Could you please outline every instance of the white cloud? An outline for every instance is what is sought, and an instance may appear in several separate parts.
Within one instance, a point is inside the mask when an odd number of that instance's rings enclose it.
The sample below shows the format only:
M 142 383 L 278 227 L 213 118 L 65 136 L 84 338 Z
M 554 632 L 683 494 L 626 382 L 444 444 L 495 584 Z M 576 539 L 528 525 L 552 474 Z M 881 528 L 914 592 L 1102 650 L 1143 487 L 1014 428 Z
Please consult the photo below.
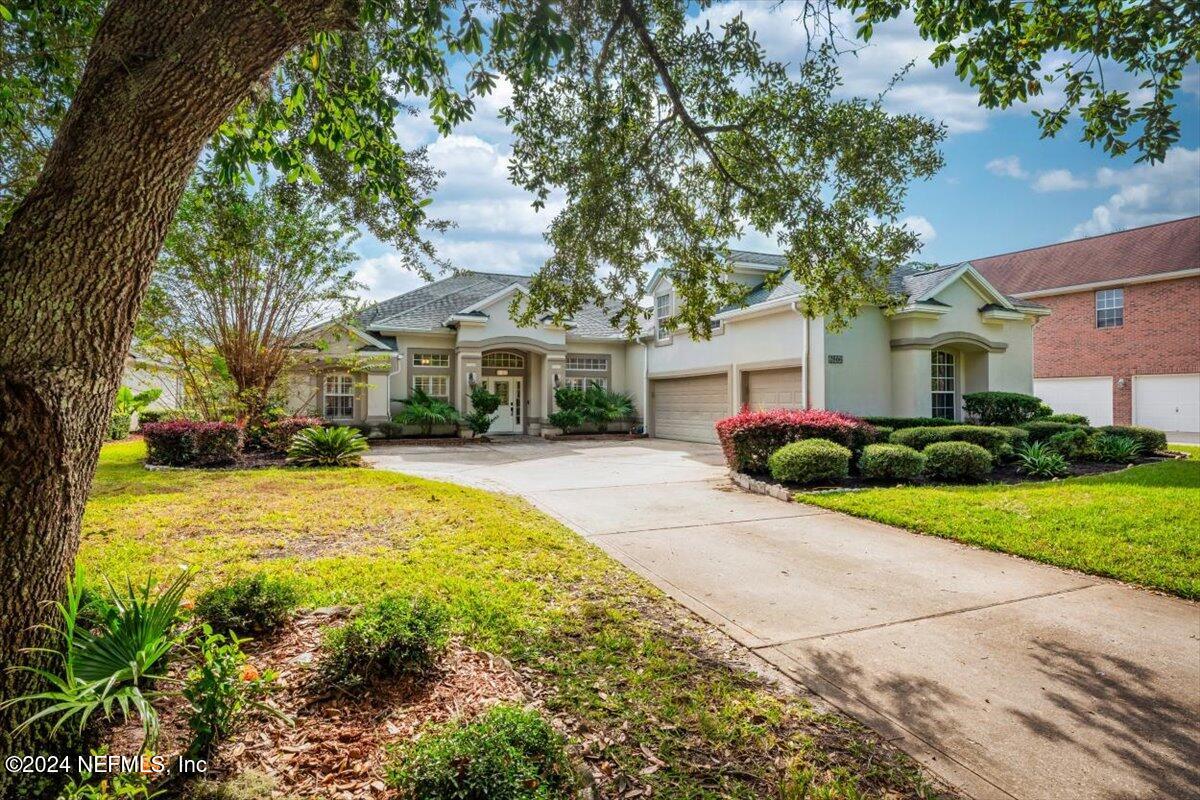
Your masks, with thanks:
M 1095 235 L 1146 225 L 1200 213 L 1200 148 L 1192 150 L 1182 147 L 1176 147 L 1169 151 L 1165 160 L 1157 165 L 1139 165 L 1126 169 L 1101 168 L 1096 174 L 1096 185 L 1117 189 L 1103 204 L 1095 206 L 1089 219 L 1076 225 L 1071 232 L 1071 238 Z
M 1011 155 L 994 159 L 988 162 L 985 167 L 988 171 L 997 176 L 1006 177 L 1017 179 L 1024 179 L 1028 177 L 1028 172 L 1022 167 L 1019 157 L 1015 155 Z
M 900 220 L 901 225 L 916 233 L 920 238 L 923 245 L 928 245 L 937 238 L 937 232 L 934 226 L 926 217 L 918 215 L 911 215 Z
M 360 262 L 356 271 L 356 279 L 363 284 L 362 296 L 373 301 L 383 300 L 416 288 L 425 282 L 418 274 L 406 268 L 398 254 L 386 253 L 381 256 L 365 259 Z
M 1068 191 L 1086 188 L 1090 185 L 1086 179 L 1076 176 L 1067 169 L 1057 169 L 1040 172 L 1031 185 L 1035 192 L 1047 192 Z

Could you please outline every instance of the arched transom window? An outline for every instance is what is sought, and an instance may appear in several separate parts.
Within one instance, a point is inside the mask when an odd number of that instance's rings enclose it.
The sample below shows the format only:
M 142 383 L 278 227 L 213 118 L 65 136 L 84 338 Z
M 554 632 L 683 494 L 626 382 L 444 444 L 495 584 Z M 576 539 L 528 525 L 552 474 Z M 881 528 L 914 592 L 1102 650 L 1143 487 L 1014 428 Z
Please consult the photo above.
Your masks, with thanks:
M 505 368 L 523 368 L 524 364 L 524 360 L 523 356 L 513 353 L 505 352 L 495 352 L 482 355 L 482 367 Z

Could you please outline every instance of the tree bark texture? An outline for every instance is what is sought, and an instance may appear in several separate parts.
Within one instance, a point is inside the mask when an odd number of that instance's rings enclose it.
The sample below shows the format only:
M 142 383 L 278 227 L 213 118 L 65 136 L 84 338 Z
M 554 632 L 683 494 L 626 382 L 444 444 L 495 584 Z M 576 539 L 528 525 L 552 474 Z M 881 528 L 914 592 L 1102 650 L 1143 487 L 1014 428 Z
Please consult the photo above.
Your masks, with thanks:
M 357 14 L 354 0 L 112 0 L 94 39 L 82 81 L 37 183 L 0 236 L 0 668 L 30 661 L 26 648 L 47 642 L 36 624 L 54 619 L 50 602 L 59 599 L 78 547 L 80 520 L 139 307 L 163 239 L 200 152 L 217 127 L 287 53 L 319 31 L 352 28 Z M 38 752 L 35 742 L 10 735 L 25 711 L 18 708 L 0 713 L 0 754 Z M 0 697 L 15 697 L 34 689 L 27 672 L 0 671 Z M 25 796 L 11 776 L 0 767 L 0 797 Z

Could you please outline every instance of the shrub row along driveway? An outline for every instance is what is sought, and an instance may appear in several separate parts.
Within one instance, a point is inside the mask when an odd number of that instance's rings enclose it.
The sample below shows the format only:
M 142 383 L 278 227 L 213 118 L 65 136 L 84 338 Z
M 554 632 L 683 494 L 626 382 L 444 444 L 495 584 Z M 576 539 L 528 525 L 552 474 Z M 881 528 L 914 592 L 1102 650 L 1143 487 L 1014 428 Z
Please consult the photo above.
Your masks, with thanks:
M 576 529 L 768 661 L 885 733 L 973 797 L 1033 798 L 1189 797 L 1200 780 L 1196 732 L 1200 607 L 1193 603 L 823 510 L 740 493 L 728 486 L 717 447 L 645 439 L 637 442 L 513 442 L 487 446 L 378 448 L 370 457 L 376 466 L 521 494 Z

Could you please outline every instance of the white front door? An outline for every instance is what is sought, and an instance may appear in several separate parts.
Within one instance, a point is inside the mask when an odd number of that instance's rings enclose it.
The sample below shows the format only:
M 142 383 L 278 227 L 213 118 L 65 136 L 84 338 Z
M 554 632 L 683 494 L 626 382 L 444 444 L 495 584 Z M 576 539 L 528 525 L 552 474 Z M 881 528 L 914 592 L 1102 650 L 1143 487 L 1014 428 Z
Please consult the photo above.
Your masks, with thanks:
M 496 413 L 496 418 L 488 432 L 497 434 L 512 433 L 519 433 L 522 429 L 522 379 L 518 377 L 498 377 L 485 379 L 488 391 L 497 395 L 501 401 Z

